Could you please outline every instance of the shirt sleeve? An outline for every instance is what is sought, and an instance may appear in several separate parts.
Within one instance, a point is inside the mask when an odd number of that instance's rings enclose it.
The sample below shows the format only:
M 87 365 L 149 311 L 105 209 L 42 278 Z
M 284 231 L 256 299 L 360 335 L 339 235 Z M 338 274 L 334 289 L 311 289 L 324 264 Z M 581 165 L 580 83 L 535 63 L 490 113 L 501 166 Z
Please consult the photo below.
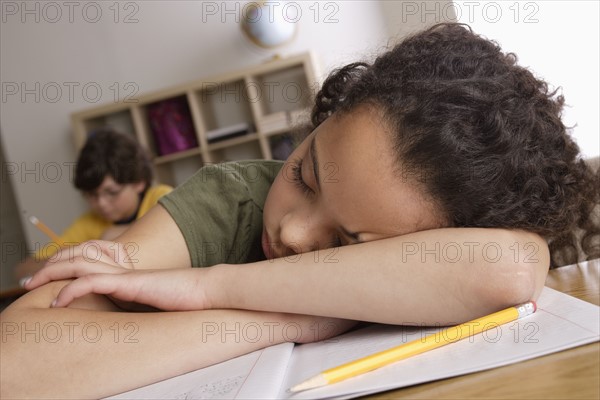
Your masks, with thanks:
M 187 181 L 169 194 L 161 198 L 158 202 L 169 212 L 184 236 L 193 267 L 203 267 L 223 263 L 237 264 L 264 259 L 260 242 L 262 230 L 262 209 L 266 195 L 256 197 L 257 186 L 265 186 L 257 192 L 268 192 L 273 177 L 269 175 L 268 179 L 249 179 L 250 173 L 249 164 L 225 163 L 204 167 Z

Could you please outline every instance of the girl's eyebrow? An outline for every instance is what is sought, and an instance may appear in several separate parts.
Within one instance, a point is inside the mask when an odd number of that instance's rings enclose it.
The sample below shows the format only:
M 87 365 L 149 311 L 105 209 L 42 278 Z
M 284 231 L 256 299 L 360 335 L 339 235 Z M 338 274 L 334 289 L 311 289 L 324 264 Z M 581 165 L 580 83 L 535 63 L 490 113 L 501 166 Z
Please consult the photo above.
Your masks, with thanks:
M 316 133 L 312 139 L 309 148 L 310 155 L 311 155 L 313 171 L 318 189 L 321 191 L 320 179 L 319 174 L 319 168 L 317 152 L 316 147 Z M 360 234 L 357 232 L 352 232 L 340 225 L 339 228 L 344 235 L 352 240 L 353 243 L 360 243 L 362 242 L 359 237 Z

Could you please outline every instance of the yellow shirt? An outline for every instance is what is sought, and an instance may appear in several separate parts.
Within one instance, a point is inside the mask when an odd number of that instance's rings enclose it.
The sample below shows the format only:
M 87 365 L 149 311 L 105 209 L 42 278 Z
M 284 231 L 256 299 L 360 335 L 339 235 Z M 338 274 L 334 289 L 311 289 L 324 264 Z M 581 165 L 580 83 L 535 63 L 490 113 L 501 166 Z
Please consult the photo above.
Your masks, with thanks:
M 60 236 L 66 246 L 73 246 L 89 240 L 93 240 L 101 238 L 103 234 L 113 223 L 91 212 L 87 212 L 76 219 Z M 144 196 L 140 205 L 136 219 L 140 218 L 150 210 L 158 201 L 160 197 L 172 191 L 172 187 L 165 185 L 157 185 L 149 188 Z M 51 241 L 35 253 L 35 259 L 48 259 L 58 251 L 59 246 Z

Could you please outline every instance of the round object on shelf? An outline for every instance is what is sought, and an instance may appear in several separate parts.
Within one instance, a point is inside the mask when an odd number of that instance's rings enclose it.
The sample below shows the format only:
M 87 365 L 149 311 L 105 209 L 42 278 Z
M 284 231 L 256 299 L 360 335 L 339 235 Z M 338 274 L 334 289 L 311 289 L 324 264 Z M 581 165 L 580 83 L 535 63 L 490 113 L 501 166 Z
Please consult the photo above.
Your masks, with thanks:
M 290 42 L 295 36 L 297 29 L 296 22 L 292 19 L 286 16 L 286 6 L 281 7 L 281 3 L 278 3 L 279 7 L 265 5 L 264 1 L 251 3 L 242 10 L 241 21 L 241 28 L 245 35 L 256 45 L 265 48 L 272 48 L 280 46 Z

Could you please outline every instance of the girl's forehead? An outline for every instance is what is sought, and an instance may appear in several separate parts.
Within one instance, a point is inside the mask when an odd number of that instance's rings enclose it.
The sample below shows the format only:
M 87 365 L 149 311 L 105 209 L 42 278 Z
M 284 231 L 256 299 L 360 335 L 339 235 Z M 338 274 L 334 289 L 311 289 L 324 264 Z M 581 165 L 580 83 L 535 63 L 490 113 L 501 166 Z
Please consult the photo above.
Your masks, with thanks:
M 391 145 L 390 133 L 375 113 L 362 109 L 353 114 L 342 114 L 329 122 L 325 121 L 313 134 L 311 146 L 314 150 L 321 180 L 321 194 L 324 207 L 349 230 L 366 234 L 378 238 L 407 233 L 440 226 L 433 204 L 419 187 L 399 176 L 395 167 L 397 158 Z

